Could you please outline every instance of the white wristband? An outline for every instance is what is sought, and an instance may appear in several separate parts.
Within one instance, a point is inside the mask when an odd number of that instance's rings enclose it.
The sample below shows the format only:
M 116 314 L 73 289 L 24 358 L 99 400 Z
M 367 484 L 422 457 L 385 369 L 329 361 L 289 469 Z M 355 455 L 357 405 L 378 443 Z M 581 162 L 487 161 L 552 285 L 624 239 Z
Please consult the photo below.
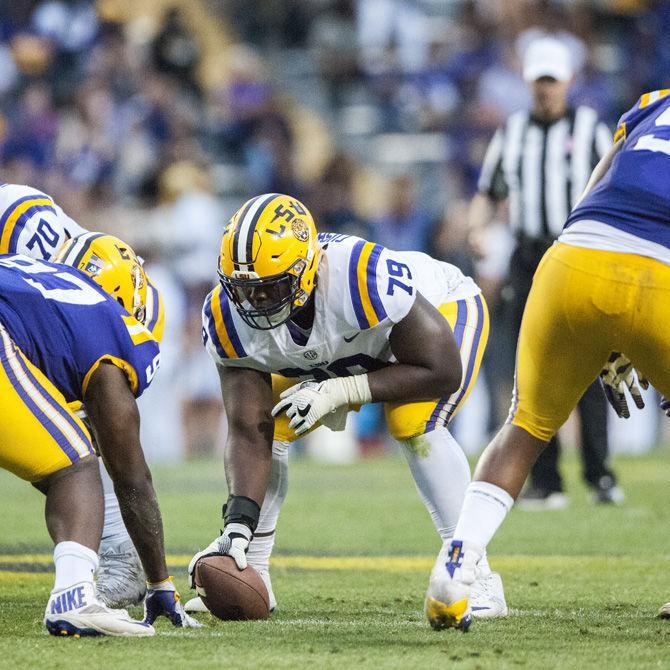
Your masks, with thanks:
M 372 399 L 367 374 L 360 374 L 336 379 L 331 381 L 336 382 L 342 393 L 343 404 L 352 405 L 362 405 L 371 402 Z

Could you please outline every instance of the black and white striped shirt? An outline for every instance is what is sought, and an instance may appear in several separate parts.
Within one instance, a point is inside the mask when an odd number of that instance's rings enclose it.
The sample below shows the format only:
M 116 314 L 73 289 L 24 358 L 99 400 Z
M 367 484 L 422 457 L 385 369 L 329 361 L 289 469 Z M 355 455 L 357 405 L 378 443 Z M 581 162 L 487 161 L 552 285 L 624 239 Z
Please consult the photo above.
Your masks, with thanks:
M 495 200 L 509 199 L 509 219 L 513 232 L 532 238 L 558 237 L 570 211 L 581 195 L 592 170 L 611 145 L 612 137 L 609 128 L 598 119 L 596 111 L 588 107 L 582 106 L 569 109 L 564 116 L 551 123 L 544 123 L 535 119 L 528 111 L 517 112 L 496 132 L 487 149 L 477 190 Z

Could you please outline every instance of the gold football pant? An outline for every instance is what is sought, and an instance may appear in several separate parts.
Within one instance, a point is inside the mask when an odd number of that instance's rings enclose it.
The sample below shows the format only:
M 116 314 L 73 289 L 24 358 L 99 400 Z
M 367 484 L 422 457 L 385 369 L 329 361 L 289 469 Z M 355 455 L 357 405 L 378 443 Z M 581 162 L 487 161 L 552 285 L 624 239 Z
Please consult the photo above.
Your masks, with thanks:
M 64 397 L 41 371 L 30 362 L 11 339 L 4 327 L 0 324 L 0 418 L 0 467 L 10 471 L 25 480 L 35 482 L 74 463 L 85 456 L 93 453 L 90 436 L 85 426 L 70 410 Z
M 666 395 L 670 394 L 670 266 L 644 256 L 583 248 L 557 243 L 544 256 L 537 270 L 523 316 L 518 343 L 514 393 L 508 421 L 524 429 L 538 439 L 549 440 L 565 421 L 587 388 L 597 377 L 612 351 L 622 352 L 630 359 L 641 374 L 649 379 L 656 388 Z
M 466 400 L 476 381 L 489 334 L 489 320 L 487 306 L 481 294 L 464 299 L 444 304 L 437 308 L 447 320 L 453 332 L 460 350 L 463 372 L 461 385 L 456 392 L 446 397 L 423 402 L 401 403 L 385 403 L 384 407 L 388 430 L 394 438 L 400 441 L 409 439 L 447 425 Z M 274 439 L 289 442 L 296 439 L 295 433 L 288 426 L 288 419 L 284 413 L 275 418 L 275 432 Z M 275 403 L 279 401 L 279 393 L 295 384 L 297 380 L 273 375 L 273 394 Z

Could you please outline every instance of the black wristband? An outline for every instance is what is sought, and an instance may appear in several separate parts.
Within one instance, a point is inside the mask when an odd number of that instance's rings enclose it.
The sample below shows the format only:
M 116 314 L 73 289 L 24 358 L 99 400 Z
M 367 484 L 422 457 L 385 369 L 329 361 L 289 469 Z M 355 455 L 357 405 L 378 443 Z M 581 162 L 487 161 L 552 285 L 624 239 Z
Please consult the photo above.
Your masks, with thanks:
M 230 523 L 242 523 L 248 526 L 253 534 L 258 524 L 260 513 L 260 506 L 253 500 L 245 496 L 240 496 L 230 495 L 222 510 L 224 526 Z

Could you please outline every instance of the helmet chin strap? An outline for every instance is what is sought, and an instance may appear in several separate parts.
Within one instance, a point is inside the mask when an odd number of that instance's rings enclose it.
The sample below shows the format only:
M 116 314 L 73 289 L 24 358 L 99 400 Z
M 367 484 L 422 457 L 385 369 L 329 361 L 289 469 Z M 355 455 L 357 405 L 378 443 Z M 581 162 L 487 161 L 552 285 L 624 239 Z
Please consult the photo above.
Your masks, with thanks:
M 313 290 L 304 305 L 291 314 L 290 320 L 303 330 L 308 332 L 312 328 L 314 319 L 315 309 L 315 290 Z
M 140 291 L 142 284 L 142 279 L 140 267 L 136 266 L 133 269 L 133 289 L 134 287 L 133 296 L 133 315 L 142 323 L 144 323 L 146 312 L 142 303 Z

